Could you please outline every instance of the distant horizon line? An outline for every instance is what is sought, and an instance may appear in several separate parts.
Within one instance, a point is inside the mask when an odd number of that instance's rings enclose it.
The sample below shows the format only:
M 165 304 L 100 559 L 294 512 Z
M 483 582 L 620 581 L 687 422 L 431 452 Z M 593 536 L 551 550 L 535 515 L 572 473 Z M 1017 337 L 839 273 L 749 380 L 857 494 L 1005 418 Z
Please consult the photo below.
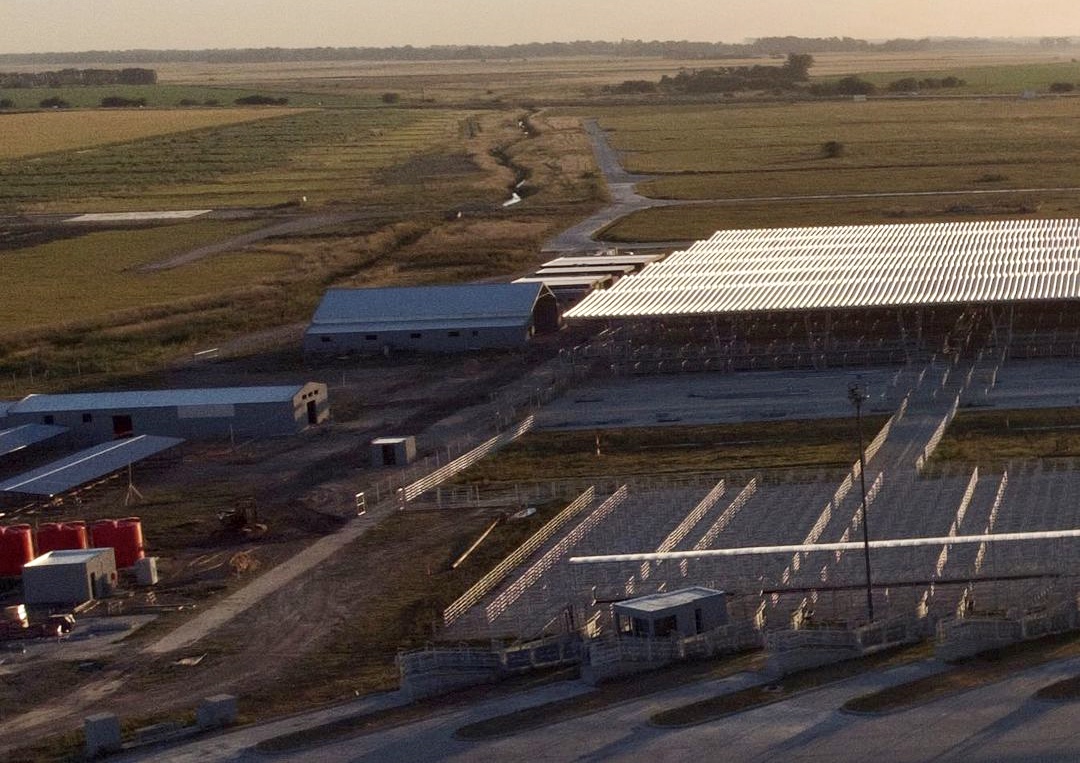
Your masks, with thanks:
M 972 42 L 1031 44 L 1046 39 L 1067 41 L 1071 45 L 1080 45 L 1080 35 L 1063 34 L 1045 35 L 996 36 L 929 35 L 910 37 L 863 38 L 846 35 L 816 36 L 786 35 L 768 35 L 746 38 L 736 43 L 719 40 L 661 39 L 624 38 L 618 39 L 535 40 L 526 42 L 490 43 L 441 43 L 425 45 L 400 44 L 310 45 L 277 45 L 218 47 L 145 47 L 123 48 L 89 48 L 78 50 L 53 50 L 0 53 L 0 60 L 24 57 L 69 56 L 97 54 L 168 53 L 212 53 L 278 50 L 282 51 L 385 50 L 389 51 L 422 50 L 506 49 L 553 45 L 598 44 L 616 45 L 628 43 L 649 44 L 673 44 L 731 46 L 752 46 L 763 41 L 779 40 L 822 41 L 850 41 L 879 45 L 895 42 Z

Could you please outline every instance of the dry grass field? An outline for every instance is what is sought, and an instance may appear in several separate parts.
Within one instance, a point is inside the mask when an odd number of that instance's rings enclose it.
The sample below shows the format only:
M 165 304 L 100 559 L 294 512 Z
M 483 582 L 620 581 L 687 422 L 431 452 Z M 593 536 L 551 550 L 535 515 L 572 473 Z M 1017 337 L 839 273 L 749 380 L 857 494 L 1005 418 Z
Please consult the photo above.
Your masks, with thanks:
M 24 211 L 101 211 L 270 205 L 294 201 L 306 195 L 311 203 L 370 201 L 386 205 L 413 203 L 435 194 L 437 180 L 464 180 L 466 187 L 484 186 L 489 177 L 484 171 L 489 145 L 482 136 L 470 139 L 463 135 L 463 125 L 470 114 L 456 111 L 413 111 L 389 109 L 303 110 L 243 109 L 235 123 L 181 131 L 187 119 L 203 119 L 209 124 L 232 110 L 160 111 L 160 131 L 79 151 L 62 151 L 0 163 L 0 208 Z M 95 136 L 104 143 L 104 132 L 77 129 L 80 119 L 115 118 L 137 125 L 142 115 L 156 112 L 135 111 L 122 113 L 91 112 L 13 115 L 29 119 L 65 118 L 70 140 L 86 145 Z M 493 201 L 503 198 L 510 175 L 482 189 L 482 197 Z
M 75 111 L 59 110 L 26 113 L 0 114 L 0 161 L 51 153 L 93 148 L 182 132 L 262 120 L 297 112 L 288 108 L 256 108 L 157 110 L 152 109 Z

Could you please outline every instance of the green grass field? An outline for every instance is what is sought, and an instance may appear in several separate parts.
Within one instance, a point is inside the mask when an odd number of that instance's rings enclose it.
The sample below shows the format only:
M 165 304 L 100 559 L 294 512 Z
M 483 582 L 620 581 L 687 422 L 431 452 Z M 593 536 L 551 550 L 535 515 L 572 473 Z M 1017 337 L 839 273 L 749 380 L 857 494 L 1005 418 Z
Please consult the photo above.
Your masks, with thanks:
M 1052 218 L 1080 216 L 1080 194 L 1050 193 L 1017 193 L 1012 194 L 981 196 L 972 195 L 911 197 L 889 196 L 870 198 L 823 200 L 799 199 L 670 207 L 637 212 L 623 218 L 601 232 L 600 238 L 616 242 L 701 240 L 709 237 L 718 230 L 812 226 L 964 221 L 996 219 L 1014 219 L 1031 216 Z
M 645 196 L 681 199 L 720 199 L 883 192 L 968 191 L 1078 185 L 1072 168 L 1080 156 L 1080 114 L 1073 100 L 1060 99 L 1008 100 L 826 102 L 694 107 L 676 107 L 662 111 L 642 109 L 603 112 L 600 118 L 629 171 L 663 176 L 638 187 Z M 844 149 L 839 157 L 825 157 L 821 146 L 828 141 L 839 141 Z
M 998 466 L 1012 460 L 1051 459 L 1074 459 L 1080 457 L 1080 408 L 1052 408 L 1048 409 L 987 410 L 961 410 L 950 426 L 934 454 L 934 462 L 958 462 Z
M 192 105 L 233 106 L 235 99 L 253 95 L 264 95 L 287 98 L 289 106 L 315 107 L 320 106 L 351 106 L 374 105 L 377 99 L 370 95 L 358 94 L 308 93 L 292 88 L 283 89 L 272 84 L 262 89 L 257 84 L 250 87 L 221 87 L 209 85 L 158 84 L 146 85 L 73 86 L 14 89 L 0 89 L 0 99 L 11 99 L 15 109 L 37 109 L 43 99 L 58 98 L 69 103 L 72 108 L 98 108 L 103 98 L 117 96 L 133 100 L 145 99 L 147 107 L 156 108 Z
M 252 229 L 253 223 L 194 222 L 179 225 L 137 230 L 90 233 L 78 239 L 53 242 L 39 246 L 5 253 L 0 259 L 0 282 L 5 283 L 5 299 L 0 302 L 0 325 L 5 335 L 56 324 L 59 314 L 83 322 L 92 322 L 109 313 L 171 304 L 190 298 L 217 294 L 251 286 L 287 267 L 293 259 L 284 255 L 232 253 L 168 271 L 141 274 L 135 269 L 141 265 Z
M 1031 62 L 1019 64 L 998 63 L 989 65 L 974 65 L 969 62 L 960 62 L 953 68 L 927 69 L 887 72 L 878 71 L 860 72 L 853 70 L 857 75 L 884 90 L 889 83 L 907 77 L 913 77 L 917 79 L 955 77 L 964 80 L 966 84 L 958 88 L 940 92 L 951 94 L 1019 94 L 1028 90 L 1046 94 L 1052 83 L 1063 82 L 1080 85 L 1080 64 L 1075 59 L 1068 61 Z M 927 94 L 938 92 L 931 90 Z
M 533 432 L 466 471 L 459 477 L 460 481 L 472 483 L 510 482 L 542 479 L 551 474 L 569 478 L 648 474 L 711 473 L 733 470 L 799 467 L 818 468 L 849 467 L 859 454 L 852 444 L 852 422 L 845 419 L 814 421 L 812 428 L 802 421 L 789 421 L 692 427 L 682 426 L 639 429 L 605 430 L 600 434 L 600 456 L 596 456 L 596 434 L 593 430 Z M 865 422 L 867 431 L 873 431 L 884 424 L 885 417 L 870 417 Z

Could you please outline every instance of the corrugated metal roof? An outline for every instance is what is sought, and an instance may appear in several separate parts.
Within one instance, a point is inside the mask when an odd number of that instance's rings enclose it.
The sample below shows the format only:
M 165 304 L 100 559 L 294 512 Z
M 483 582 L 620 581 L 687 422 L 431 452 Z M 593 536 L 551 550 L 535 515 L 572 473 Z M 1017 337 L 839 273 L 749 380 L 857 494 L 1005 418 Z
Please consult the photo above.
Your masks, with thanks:
M 383 322 L 376 324 L 349 322 L 350 323 L 312 325 L 306 332 L 313 335 L 324 335 L 354 333 L 381 333 L 414 331 L 422 333 L 425 331 L 464 330 L 486 328 L 512 328 L 519 327 L 524 329 L 528 318 L 515 317 L 499 318 L 394 322 Z
M 605 264 L 601 263 L 596 265 L 559 267 L 551 268 L 544 267 L 535 272 L 537 276 L 563 276 L 598 274 L 624 275 L 634 272 L 636 266 L 621 264 Z
M 84 411 L 207 405 L 219 405 L 282 402 L 291 401 L 306 385 L 266 386 L 109 392 L 31 395 L 16 403 L 9 409 L 9 414 L 40 413 L 59 411 Z
M 517 279 L 514 283 L 529 283 L 544 284 L 550 287 L 559 286 L 581 286 L 586 287 L 609 282 L 613 280 L 611 274 L 594 274 L 585 276 L 534 276 Z
M 565 315 L 569 318 L 605 318 L 710 314 L 1080 299 L 1080 219 L 1062 219 L 741 230 L 723 231 L 619 281 L 611 289 L 592 294 Z
M 34 567 L 59 566 L 73 564 L 84 564 L 98 557 L 115 553 L 112 548 L 91 548 L 87 549 L 70 549 L 49 551 L 24 565 L 24 567 Z
M 636 255 L 631 254 L 627 255 L 614 255 L 570 256 L 559 257 L 542 264 L 543 268 L 551 268 L 586 265 L 603 264 L 632 265 L 645 265 L 662 259 L 666 255 L 660 254 Z
M 149 435 L 140 435 L 134 437 L 102 444 L 83 450 L 39 468 L 0 483 L 0 493 L 53 497 L 103 477 L 182 443 L 183 439 Z
M 543 287 L 538 284 L 470 284 L 453 286 L 399 287 L 364 289 L 329 289 L 315 312 L 309 331 L 322 334 L 331 326 L 348 326 L 350 331 L 406 330 L 400 327 L 457 328 L 469 321 L 471 325 L 489 325 L 492 320 L 512 321 L 509 325 L 528 322 Z
M 68 427 L 40 424 L 28 424 L 0 431 L 0 457 L 4 456 L 32 445 L 49 440 L 68 431 Z
M 613 606 L 617 608 L 642 612 L 655 612 L 687 604 L 704 599 L 723 595 L 722 591 L 699 586 L 693 586 L 673 591 L 653 594 L 618 602 Z

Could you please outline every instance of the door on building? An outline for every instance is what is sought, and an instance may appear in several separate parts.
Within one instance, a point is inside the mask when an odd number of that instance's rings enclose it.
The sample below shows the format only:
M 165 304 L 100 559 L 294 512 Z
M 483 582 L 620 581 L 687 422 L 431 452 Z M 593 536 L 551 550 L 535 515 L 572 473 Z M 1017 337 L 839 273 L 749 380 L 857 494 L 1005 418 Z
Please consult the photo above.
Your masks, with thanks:
M 397 465 L 396 460 L 396 450 L 394 444 L 384 444 L 381 446 L 382 452 L 382 461 L 384 466 L 393 466 Z
M 114 415 L 112 418 L 114 438 L 117 439 L 129 437 L 133 436 L 133 424 L 131 415 Z
M 308 424 L 310 425 L 314 425 L 318 424 L 318 418 L 317 405 L 316 401 L 312 400 L 307 402 L 307 407 L 306 405 Z

